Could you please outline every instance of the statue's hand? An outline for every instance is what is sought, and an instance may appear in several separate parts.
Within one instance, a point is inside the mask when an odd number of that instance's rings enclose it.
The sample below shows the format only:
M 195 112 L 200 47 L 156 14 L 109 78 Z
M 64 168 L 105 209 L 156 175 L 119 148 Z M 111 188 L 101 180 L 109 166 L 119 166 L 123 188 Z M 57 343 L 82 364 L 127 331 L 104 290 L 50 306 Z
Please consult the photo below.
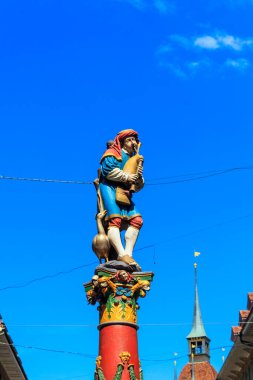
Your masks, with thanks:
M 139 176 L 138 174 L 129 174 L 128 176 L 128 180 L 127 180 L 129 184 L 133 184 L 136 183 L 137 180 Z
M 107 210 L 105 210 L 103 211 L 98 213 L 96 216 L 97 219 L 101 219 L 102 220 L 105 216 L 107 212 Z
M 139 177 L 142 177 L 143 173 L 143 166 L 139 166 L 137 172 L 137 173 Z

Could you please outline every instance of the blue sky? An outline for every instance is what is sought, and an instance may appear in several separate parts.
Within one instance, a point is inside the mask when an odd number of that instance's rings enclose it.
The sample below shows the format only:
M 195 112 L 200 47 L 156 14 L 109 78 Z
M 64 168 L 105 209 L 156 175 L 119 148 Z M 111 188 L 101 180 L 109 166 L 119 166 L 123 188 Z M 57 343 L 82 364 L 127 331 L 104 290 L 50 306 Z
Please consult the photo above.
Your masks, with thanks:
M 190 332 L 193 309 L 193 250 L 199 250 L 199 287 L 201 307 L 207 333 L 211 339 L 212 362 L 217 370 L 221 367 L 223 351 L 215 348 L 230 345 L 230 325 L 237 323 L 239 309 L 245 309 L 247 292 L 252 290 L 252 229 L 253 225 L 252 178 L 252 119 L 253 58 L 252 1 L 203 1 L 128 0 L 67 1 L 29 0 L 22 2 L 11 0 L 0 4 L 1 59 L 0 74 L 1 175 L 21 177 L 69 179 L 91 181 L 95 178 L 99 160 L 107 141 L 120 130 L 131 127 L 139 131 L 145 163 L 146 187 L 135 198 L 144 219 L 144 226 L 137 244 L 135 256 L 145 270 L 155 271 L 155 277 L 150 294 L 142 301 L 139 316 L 139 349 L 146 380 L 160 379 L 173 380 L 173 362 L 168 360 L 177 352 L 179 356 L 187 354 L 186 335 Z M 83 265 L 88 266 L 68 274 L 38 282 L 26 287 L 0 291 L 0 310 L 15 344 L 81 353 L 87 356 L 40 351 L 17 347 L 26 371 L 30 380 L 92 379 L 98 347 L 97 309 L 87 305 L 82 285 L 92 277 L 96 259 L 90 247 L 95 232 L 96 195 L 92 185 L 79 185 L 23 182 L 2 180 L 0 184 L 1 202 L 0 230 L 1 234 L 1 270 L 0 289 Z M 191 177 L 190 173 L 200 173 L 236 167 L 248 168 L 194 181 L 169 184 L 164 183 Z M 178 372 L 187 361 L 185 355 L 178 363 Z

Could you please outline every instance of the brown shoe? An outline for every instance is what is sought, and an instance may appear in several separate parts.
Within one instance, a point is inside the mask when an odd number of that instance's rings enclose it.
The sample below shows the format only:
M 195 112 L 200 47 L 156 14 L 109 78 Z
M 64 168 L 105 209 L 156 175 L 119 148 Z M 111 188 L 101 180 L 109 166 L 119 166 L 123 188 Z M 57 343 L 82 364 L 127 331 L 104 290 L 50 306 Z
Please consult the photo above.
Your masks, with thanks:
M 118 259 L 118 261 L 122 261 L 127 264 L 131 266 L 131 265 L 138 266 L 139 266 L 137 262 L 130 256 L 128 255 L 123 255 L 125 256 L 118 257 L 117 261 Z

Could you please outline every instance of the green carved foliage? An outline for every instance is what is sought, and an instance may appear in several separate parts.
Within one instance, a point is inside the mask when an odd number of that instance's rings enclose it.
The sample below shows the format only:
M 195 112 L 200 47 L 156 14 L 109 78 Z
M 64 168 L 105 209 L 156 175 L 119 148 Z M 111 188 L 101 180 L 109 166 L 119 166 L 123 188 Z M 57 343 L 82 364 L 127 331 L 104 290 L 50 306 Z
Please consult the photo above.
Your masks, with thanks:
M 123 371 L 124 368 L 122 364 L 118 364 L 116 373 L 113 380 L 121 380 Z
M 130 380 L 137 380 L 136 375 L 135 377 L 134 367 L 133 365 L 129 365 L 128 368 L 129 373 L 130 377 Z

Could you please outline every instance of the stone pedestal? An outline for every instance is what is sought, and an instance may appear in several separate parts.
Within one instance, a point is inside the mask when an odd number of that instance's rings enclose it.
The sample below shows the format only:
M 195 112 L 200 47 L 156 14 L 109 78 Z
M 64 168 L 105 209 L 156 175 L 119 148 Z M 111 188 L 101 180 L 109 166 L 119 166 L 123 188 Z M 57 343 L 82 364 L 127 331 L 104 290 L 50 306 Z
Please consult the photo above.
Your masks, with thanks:
M 91 282 L 84 284 L 87 298 L 89 303 L 94 305 L 98 302 L 99 320 L 99 355 L 96 362 L 95 380 L 141 380 L 142 378 L 138 353 L 138 349 L 137 332 L 138 328 L 137 323 L 137 311 L 139 308 L 138 301 L 139 297 L 145 297 L 150 288 L 150 283 L 153 278 L 153 272 L 135 272 L 131 273 L 125 270 L 120 270 L 108 268 L 100 266 L 96 270 Z

